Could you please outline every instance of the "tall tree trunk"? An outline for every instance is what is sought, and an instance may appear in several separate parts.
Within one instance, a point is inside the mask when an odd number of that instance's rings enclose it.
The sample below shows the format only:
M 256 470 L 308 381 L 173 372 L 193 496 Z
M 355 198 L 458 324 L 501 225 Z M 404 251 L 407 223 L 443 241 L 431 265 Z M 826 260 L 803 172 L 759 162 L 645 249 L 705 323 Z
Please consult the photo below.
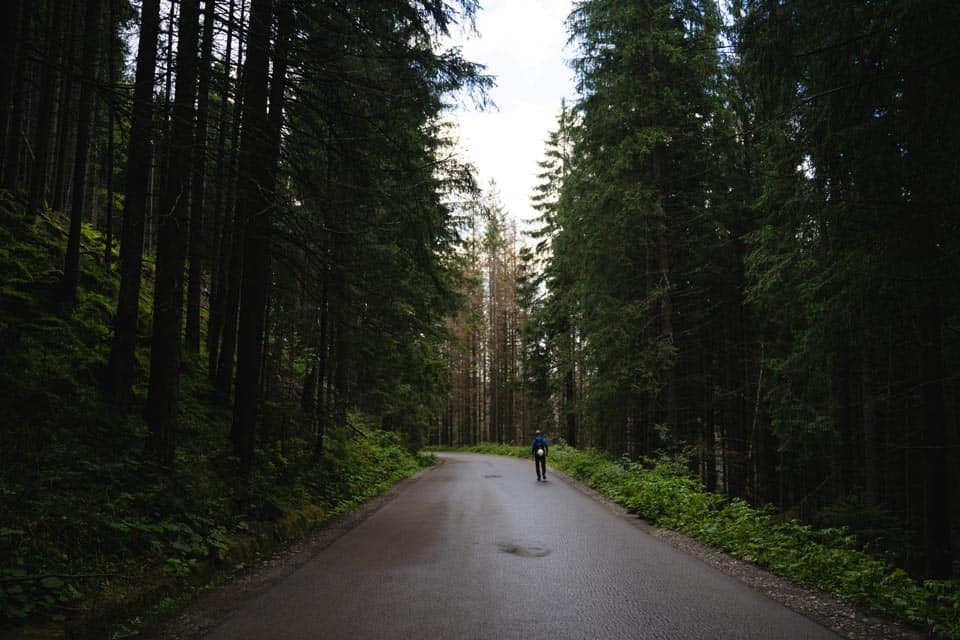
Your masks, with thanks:
M 236 348 L 242 267 L 242 226 L 238 204 L 234 207 L 230 229 L 230 245 L 229 258 L 224 283 L 222 328 L 215 382 L 215 387 L 219 395 L 224 399 L 229 399 L 233 379 Z
M 334 352 L 333 389 L 333 419 L 335 426 L 342 428 L 347 425 L 347 412 L 349 404 L 350 390 L 350 373 L 352 353 L 352 333 L 350 325 L 350 319 L 338 316 L 336 320 L 336 335 L 333 348 Z
M 36 138 L 33 147 L 34 155 L 30 180 L 30 187 L 27 213 L 32 216 L 38 215 L 42 210 L 47 193 L 49 178 L 49 162 L 53 136 L 52 131 L 56 108 L 57 83 L 62 61 L 62 35 L 64 28 L 65 0 L 54 0 L 49 7 L 51 15 L 46 36 L 47 40 L 36 128 Z
M 179 2 L 170 2 L 167 17 L 168 28 L 166 34 L 166 57 L 164 63 L 164 80 L 163 103 L 161 112 L 162 117 L 159 152 L 155 158 L 155 173 L 159 168 L 159 180 L 157 181 L 155 175 L 155 184 L 159 181 L 159 190 L 161 194 L 167 190 L 168 169 L 172 154 L 171 145 L 171 139 L 173 119 L 172 112 L 173 108 L 174 76 L 175 59 L 174 54 L 174 36 Z M 159 220 L 155 227 L 159 230 Z M 165 213 L 161 208 L 160 215 Z
M 195 149 L 190 217 L 189 264 L 188 290 L 186 310 L 185 345 L 187 353 L 195 358 L 199 356 L 200 346 L 200 310 L 204 252 L 203 241 L 203 232 L 205 201 L 204 197 L 205 185 L 207 123 L 210 85 L 215 7 L 215 0 L 206 0 L 203 36 L 201 48 L 197 107 Z
M 327 304 L 329 276 L 326 268 L 321 275 L 323 279 L 321 287 L 321 298 L 319 306 L 319 334 L 317 351 L 315 389 L 316 387 L 316 404 L 315 408 L 316 428 L 314 450 L 315 458 L 319 459 L 323 452 L 323 440 L 326 424 L 326 406 L 324 402 L 325 395 L 324 390 L 327 379 L 327 369 L 329 346 L 329 312 Z
M 150 430 L 147 449 L 160 463 L 169 464 L 173 460 L 178 414 L 179 381 L 181 358 L 181 329 L 183 306 L 183 284 L 187 245 L 185 231 L 189 222 L 190 160 L 192 156 L 196 91 L 199 0 L 182 0 L 179 22 L 176 91 L 172 117 L 170 152 L 179 161 L 170 163 L 168 179 L 160 201 L 161 214 L 158 231 L 149 389 L 144 414 Z
M 861 347 L 862 354 L 860 383 L 861 387 L 864 455 L 863 464 L 864 473 L 865 501 L 870 505 L 876 505 L 880 503 L 881 493 L 881 476 L 882 470 L 876 408 L 874 374 L 874 365 L 871 357 L 870 340 Z
M 104 228 L 104 249 L 103 262 L 105 271 L 109 272 L 112 265 L 113 233 L 114 221 L 114 178 L 115 144 L 114 138 L 115 130 L 114 112 L 112 104 L 108 108 L 107 136 L 107 149 L 104 159 L 104 169 L 106 176 L 106 206 Z M 114 76 L 110 71 L 111 78 Z
M 577 397 L 575 379 L 575 340 L 572 328 L 572 322 L 568 322 L 565 343 L 567 361 L 564 376 L 564 389 L 563 393 L 565 420 L 565 437 L 568 444 L 573 447 L 577 447 L 577 420 L 576 405 Z
M 268 180 L 274 175 L 269 163 L 272 158 L 270 128 L 267 110 L 269 47 L 274 0 L 253 0 L 251 5 L 242 120 L 242 136 L 239 163 L 239 188 L 238 201 L 243 239 L 243 259 L 238 340 L 237 376 L 231 437 L 234 453 L 239 460 L 241 473 L 247 477 L 252 469 L 258 402 L 259 377 L 269 274 L 269 250 L 273 185 Z
M 951 525 L 953 494 L 953 480 L 948 453 L 947 416 L 943 391 L 942 335 L 943 315 L 939 300 L 939 292 L 932 292 L 929 299 L 921 305 L 919 316 L 920 350 L 919 373 L 921 388 L 922 447 L 926 453 L 924 469 L 923 526 L 924 540 L 925 576 L 934 579 L 948 579 L 952 573 Z
M 239 309 L 243 238 L 241 231 L 240 212 L 236 195 L 239 183 L 237 170 L 240 142 L 240 125 L 243 108 L 243 89 L 244 85 L 243 54 L 245 48 L 242 43 L 238 48 L 238 82 L 232 122 L 230 153 L 227 162 L 227 182 L 230 186 L 225 205 L 231 230 L 229 251 L 221 260 L 221 265 L 227 265 L 224 278 L 224 288 L 222 314 L 222 333 L 219 350 L 216 388 L 223 397 L 229 398 L 233 382 Z M 241 2 L 240 24 L 244 24 L 244 10 L 247 3 Z
M 78 54 L 78 42 L 82 3 L 74 1 L 71 5 L 69 20 L 64 27 L 60 56 L 63 62 L 62 80 L 60 84 L 53 150 L 51 167 L 52 183 L 48 188 L 52 210 L 65 211 L 68 187 L 69 147 L 71 136 L 75 134 L 74 127 L 76 120 L 73 115 L 74 79 L 76 71 L 75 58 Z M 88 41 L 85 36 L 82 41 Z M 81 75 L 85 71 L 80 69 Z
M 9 121 L 5 124 L 6 138 L 4 152 L 2 179 L 3 186 L 11 191 L 18 191 L 21 185 L 21 154 L 26 134 L 23 129 L 28 57 L 27 53 L 34 40 L 31 36 L 31 29 L 33 10 L 33 3 L 22 0 L 18 3 L 19 17 L 17 28 L 15 72 L 12 82 L 10 99 L 12 104 Z M 8 64 L 14 65 L 14 58 L 8 58 Z
M 0 175 L 4 175 L 7 157 L 6 153 L 10 138 L 16 135 L 17 131 L 9 126 L 12 112 L 15 83 L 20 58 L 24 55 L 20 38 L 22 31 L 22 15 L 26 12 L 23 5 L 25 0 L 13 0 L 8 18 L 0 23 Z
M 106 272 L 110 272 L 112 261 L 113 235 L 114 191 L 115 137 L 115 106 L 112 99 L 107 104 L 108 111 L 107 130 L 107 149 L 105 161 L 107 203 L 106 208 L 105 236 L 103 264 Z M 117 84 L 114 52 L 108 47 L 106 56 L 108 77 L 111 88 Z M 117 0 L 107 0 L 108 32 L 112 34 L 117 23 Z
M 61 294 L 61 302 L 72 306 L 76 297 L 79 279 L 80 246 L 85 187 L 87 179 L 88 158 L 91 141 L 92 122 L 95 105 L 95 88 L 97 81 L 102 19 L 102 0 L 87 0 L 87 10 L 84 25 L 84 39 L 82 59 L 82 83 L 78 108 L 79 112 L 77 124 L 76 144 L 70 217 L 70 226 L 66 251 Z
M 208 361 L 208 375 L 212 382 L 217 379 L 217 369 L 225 304 L 226 279 L 230 260 L 232 209 L 224 204 L 229 165 L 226 150 L 227 118 L 230 89 L 230 72 L 233 43 L 235 0 L 230 0 L 228 12 L 226 49 L 218 126 L 216 159 L 215 195 L 213 207 L 215 229 L 212 235 L 217 244 L 217 251 L 214 263 L 211 267 L 212 281 L 208 319 L 207 343 Z M 239 91 L 234 91 L 234 109 L 239 109 Z M 241 23 L 243 12 L 241 6 Z
M 904 82 L 905 130 L 910 159 L 909 189 L 911 202 L 908 235 L 913 241 L 911 261 L 921 267 L 913 295 L 918 338 L 917 371 L 920 394 L 920 432 L 923 468 L 917 472 L 922 479 L 922 525 L 924 573 L 927 578 L 946 579 L 953 574 L 952 521 L 956 497 L 955 456 L 950 455 L 951 438 L 944 392 L 944 356 L 943 333 L 945 322 L 943 273 L 955 262 L 944 256 L 944 238 L 951 238 L 951 218 L 956 208 L 953 200 L 955 175 L 943 167 L 954 161 L 954 150 L 937 143 L 945 123 L 956 124 L 955 105 L 943 98 L 956 95 L 943 90 L 954 79 L 949 74 L 950 66 L 918 65 L 910 67 Z M 920 50 L 930 42 L 944 44 L 956 37 L 934 6 L 920 3 L 904 18 L 905 41 L 911 49 Z
M 160 0 L 144 0 L 141 9 L 141 21 L 135 81 L 133 110 L 127 160 L 125 202 L 121 234 L 120 259 L 120 285 L 114 331 L 107 376 L 108 391 L 115 401 L 126 401 L 130 396 L 135 370 L 135 351 L 139 305 L 144 235 L 149 180 L 151 171 L 153 136 L 153 93 L 156 62 L 156 45 L 159 32 Z

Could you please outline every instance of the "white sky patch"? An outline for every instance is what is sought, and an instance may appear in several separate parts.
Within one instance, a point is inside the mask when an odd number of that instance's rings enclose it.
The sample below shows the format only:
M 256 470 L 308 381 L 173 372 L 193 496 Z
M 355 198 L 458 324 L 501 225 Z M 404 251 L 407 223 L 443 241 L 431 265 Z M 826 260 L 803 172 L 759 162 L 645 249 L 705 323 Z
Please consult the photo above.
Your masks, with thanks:
M 491 179 L 496 182 L 503 204 L 510 215 L 519 221 L 529 220 L 537 215 L 528 202 L 537 182 L 538 162 L 542 159 L 548 134 L 555 126 L 562 98 L 571 100 L 574 94 L 571 70 L 565 64 L 567 35 L 564 22 L 572 7 L 572 0 L 487 0 L 477 18 L 477 29 L 480 35 L 469 38 L 458 36 L 451 39 L 451 46 L 462 46 L 465 59 L 485 65 L 487 73 L 495 76 L 497 85 L 489 94 L 498 108 L 480 112 L 460 106 L 450 117 L 459 123 L 462 154 L 477 168 L 479 183 L 486 188 Z

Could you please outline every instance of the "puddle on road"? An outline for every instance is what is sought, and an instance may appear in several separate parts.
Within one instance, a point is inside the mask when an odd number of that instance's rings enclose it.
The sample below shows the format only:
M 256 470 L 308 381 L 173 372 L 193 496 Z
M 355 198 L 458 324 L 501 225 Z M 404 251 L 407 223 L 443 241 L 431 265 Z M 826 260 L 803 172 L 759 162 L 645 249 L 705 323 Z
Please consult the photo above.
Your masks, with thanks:
M 512 543 L 506 543 L 500 542 L 499 547 L 501 552 L 522 557 L 544 557 L 550 554 L 550 549 L 534 545 L 523 545 Z

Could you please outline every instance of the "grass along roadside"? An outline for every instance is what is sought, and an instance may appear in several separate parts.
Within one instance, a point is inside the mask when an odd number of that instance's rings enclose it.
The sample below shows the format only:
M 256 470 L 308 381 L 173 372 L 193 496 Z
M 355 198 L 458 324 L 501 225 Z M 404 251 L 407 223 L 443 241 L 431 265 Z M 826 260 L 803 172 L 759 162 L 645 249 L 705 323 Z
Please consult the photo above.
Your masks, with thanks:
M 753 507 L 742 500 L 707 492 L 696 478 L 690 477 L 682 464 L 669 460 L 642 463 L 615 459 L 595 451 L 581 451 L 565 446 L 552 446 L 548 463 L 593 488 L 638 516 L 658 526 L 680 532 L 795 581 L 835 593 L 882 615 L 902 621 L 944 638 L 960 639 L 960 584 L 954 581 L 915 581 L 904 571 L 859 549 L 855 537 L 842 529 L 817 529 L 794 520 L 783 522 L 778 520 L 771 509 Z M 441 450 L 462 451 L 527 458 L 530 454 L 528 447 L 485 444 L 472 447 Z

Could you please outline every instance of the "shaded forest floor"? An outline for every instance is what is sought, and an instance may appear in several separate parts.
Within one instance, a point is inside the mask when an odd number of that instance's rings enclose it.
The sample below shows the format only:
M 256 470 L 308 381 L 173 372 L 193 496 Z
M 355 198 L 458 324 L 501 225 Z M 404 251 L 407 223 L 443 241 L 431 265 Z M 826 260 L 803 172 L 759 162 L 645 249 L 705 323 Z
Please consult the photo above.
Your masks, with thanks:
M 146 392 L 144 383 L 135 387 L 135 401 L 124 408 L 106 403 L 98 389 L 109 350 L 118 280 L 113 269 L 105 269 L 103 237 L 85 227 L 79 300 L 72 309 L 61 308 L 57 295 L 66 235 L 66 219 L 52 212 L 29 221 L 19 213 L 20 207 L 0 191 L 0 496 L 0 637 L 126 637 L 151 619 L 171 613 L 195 593 L 282 541 L 293 538 L 378 493 L 431 461 L 405 451 L 396 434 L 368 430 L 365 438 L 355 430 L 327 433 L 323 458 L 315 460 L 311 439 L 292 428 L 286 436 L 261 442 L 253 475 L 247 482 L 239 476 L 229 447 L 230 407 L 215 396 L 202 367 L 188 362 L 182 377 L 177 456 L 171 468 L 155 467 L 142 456 L 146 432 L 139 410 Z M 140 327 L 149 327 L 152 263 L 145 266 Z M 150 337 L 144 335 L 137 350 L 144 381 Z
M 551 447 L 548 464 L 580 481 L 653 525 L 684 534 L 700 543 L 805 586 L 817 588 L 881 616 L 905 623 L 934 637 L 960 638 L 960 585 L 953 581 L 917 581 L 886 561 L 863 551 L 855 536 L 842 529 L 820 529 L 781 517 L 768 508 L 755 508 L 741 500 L 707 492 L 681 460 L 669 458 L 639 462 L 616 460 L 596 451 L 580 451 L 563 445 Z M 454 450 L 529 458 L 530 448 L 488 444 Z M 837 628 L 850 630 L 848 637 L 902 637 L 896 629 L 885 635 L 872 635 L 869 627 L 852 620 Z M 814 609 L 806 613 L 814 617 L 834 617 Z

